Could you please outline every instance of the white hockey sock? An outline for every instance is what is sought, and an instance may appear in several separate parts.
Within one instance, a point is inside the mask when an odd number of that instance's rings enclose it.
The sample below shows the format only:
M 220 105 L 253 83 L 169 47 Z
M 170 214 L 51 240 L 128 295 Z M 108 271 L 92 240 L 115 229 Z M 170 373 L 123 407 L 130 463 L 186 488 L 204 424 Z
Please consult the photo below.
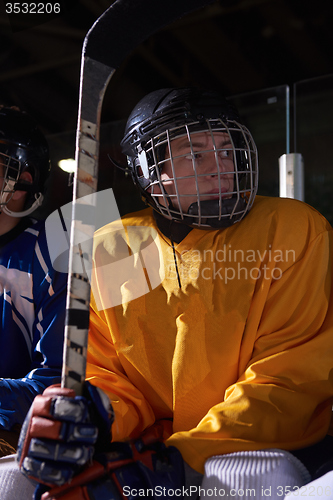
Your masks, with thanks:
M 20 471 L 17 462 L 17 455 L 11 455 L 0 458 L 0 500 L 29 500 L 33 498 L 35 487 Z
M 264 500 L 281 500 L 290 491 L 305 484 L 311 480 L 310 474 L 300 460 L 287 451 L 277 449 L 246 451 L 212 457 L 205 462 L 205 473 L 200 492 L 200 499 L 211 498 L 231 497 L 236 500 L 252 498 Z

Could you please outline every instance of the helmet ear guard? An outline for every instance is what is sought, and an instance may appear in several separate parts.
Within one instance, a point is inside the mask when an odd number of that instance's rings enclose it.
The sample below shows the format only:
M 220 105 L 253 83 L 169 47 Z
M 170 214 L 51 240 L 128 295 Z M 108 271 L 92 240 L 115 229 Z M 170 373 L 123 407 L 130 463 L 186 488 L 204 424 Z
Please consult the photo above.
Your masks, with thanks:
M 141 170 L 142 170 L 143 176 L 147 181 L 150 177 L 149 172 L 148 161 L 147 156 L 145 150 L 140 147 L 142 146 L 138 146 L 138 158 Z
M 155 166 L 158 162 L 157 158 L 160 157 L 160 153 L 147 145 L 142 146 L 140 144 L 137 149 L 141 151 L 135 158 L 128 157 L 128 167 L 127 171 L 130 170 L 134 183 L 138 185 L 139 189 L 143 189 L 142 195 L 145 199 L 147 193 L 146 190 L 153 183 L 158 180 L 158 178 Z
M 130 116 L 122 142 L 123 150 L 128 157 L 128 163 L 135 183 L 139 188 L 143 197 L 154 209 L 165 217 L 190 226 L 210 229 L 229 226 L 243 219 L 251 208 L 257 191 L 258 171 L 257 150 L 253 139 L 247 128 L 240 123 L 236 110 L 224 99 L 215 93 L 188 89 L 163 89 L 147 96 L 139 103 Z M 203 174 L 196 156 L 210 153 L 215 170 L 209 174 L 215 177 L 215 184 L 218 188 L 218 196 L 212 197 L 199 185 Z M 179 163 L 179 155 L 174 157 L 171 146 L 173 141 L 182 137 L 188 140 L 188 152 L 182 156 L 192 160 L 193 169 L 192 174 L 184 176 L 176 176 Z M 231 170 L 226 172 L 221 171 L 220 163 L 222 154 L 233 156 L 233 188 L 225 192 L 226 179 L 231 177 Z M 184 178 L 196 185 L 191 196 L 195 199 L 184 209 L 187 194 L 182 194 L 182 189 Z M 214 145 L 200 151 L 193 140 L 201 134 L 209 137 Z M 161 176 L 168 162 L 172 165 L 172 173 L 167 183 Z M 216 145 L 216 138 L 223 136 L 228 137 L 227 146 Z M 173 183 L 174 189 L 170 191 L 170 178 Z

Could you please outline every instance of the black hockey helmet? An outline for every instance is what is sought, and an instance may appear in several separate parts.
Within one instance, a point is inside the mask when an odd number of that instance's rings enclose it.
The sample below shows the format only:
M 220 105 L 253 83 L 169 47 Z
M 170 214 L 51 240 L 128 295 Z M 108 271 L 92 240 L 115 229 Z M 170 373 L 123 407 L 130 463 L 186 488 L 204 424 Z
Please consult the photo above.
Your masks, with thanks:
M 215 92 L 190 88 L 176 89 L 160 89 L 149 94 L 136 105 L 129 117 L 125 129 L 124 137 L 121 143 L 123 152 L 127 155 L 129 169 L 144 198 L 153 208 L 166 217 L 195 227 L 214 228 L 229 226 L 242 219 L 249 211 L 256 195 L 258 175 L 257 150 L 253 139 L 247 128 L 241 124 L 236 108 L 222 96 Z M 199 178 L 201 174 L 198 168 L 196 158 L 198 151 L 193 149 L 192 140 L 195 134 L 208 134 L 212 139 L 214 146 L 203 153 L 214 153 L 216 160 L 215 171 L 211 173 L 218 178 L 219 196 L 212 200 L 202 199 L 208 197 L 201 193 L 197 182 L 193 195 L 196 200 L 185 211 L 182 206 L 184 198 L 179 188 L 179 179 L 175 168 L 172 179 L 175 185 L 174 194 L 170 193 L 166 184 L 160 176 L 167 162 L 175 163 L 172 154 L 171 142 L 177 138 L 188 137 L 188 151 L 185 157 L 192 156 L 193 171 L 187 178 Z M 218 158 L 222 151 L 215 144 L 216 134 L 225 134 L 229 139 L 229 151 L 232 156 L 234 177 L 233 188 L 228 194 L 221 189 L 224 174 L 220 170 Z
M 14 216 L 21 216 L 26 215 L 36 209 L 42 202 L 45 183 L 48 177 L 50 169 L 50 161 L 48 144 L 44 136 L 39 129 L 36 122 L 31 116 L 15 107 L 8 107 L 0 106 L 0 160 L 3 166 L 3 179 L 0 202 L 0 209 Z M 15 190 L 28 191 L 28 205 L 25 211 L 18 214 L 9 211 L 6 206 Z M 23 182 L 25 181 L 20 182 L 19 177 L 25 171 L 29 171 L 32 176 L 32 184 Z

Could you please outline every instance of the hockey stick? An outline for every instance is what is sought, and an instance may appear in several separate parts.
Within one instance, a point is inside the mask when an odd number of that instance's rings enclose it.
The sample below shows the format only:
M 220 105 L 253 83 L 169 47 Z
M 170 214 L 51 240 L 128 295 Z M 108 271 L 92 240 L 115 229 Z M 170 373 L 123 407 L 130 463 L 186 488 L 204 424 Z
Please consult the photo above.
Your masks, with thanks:
M 84 41 L 81 62 L 80 91 L 76 146 L 76 155 L 77 169 L 74 177 L 68 284 L 62 379 L 62 387 L 72 388 L 80 395 L 85 377 L 89 319 L 90 285 L 89 272 L 91 268 L 92 240 L 95 227 L 92 214 L 96 201 L 95 195 L 97 188 L 100 127 L 101 111 L 105 92 L 110 80 L 117 68 L 134 48 L 155 32 L 183 16 L 213 2 L 215 0 L 166 0 L 162 3 L 157 0 L 116 0 L 94 24 L 87 34 Z M 86 236 L 84 253 L 79 242 L 83 232 Z M 77 200 L 84 197 L 85 202 L 78 207 Z

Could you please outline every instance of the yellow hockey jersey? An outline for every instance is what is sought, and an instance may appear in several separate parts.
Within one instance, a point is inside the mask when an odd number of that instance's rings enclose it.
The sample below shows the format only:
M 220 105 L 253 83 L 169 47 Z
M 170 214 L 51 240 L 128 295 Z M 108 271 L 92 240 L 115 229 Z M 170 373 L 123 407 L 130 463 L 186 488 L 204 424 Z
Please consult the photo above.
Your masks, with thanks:
M 173 244 L 157 228 L 151 209 L 147 209 L 105 226 L 96 233 L 94 247 L 94 267 L 92 283 L 92 304 L 87 366 L 87 379 L 104 390 L 111 399 L 115 413 L 113 441 L 137 437 L 143 430 L 157 422 L 163 422 L 166 443 L 178 447 L 187 463 L 202 473 L 207 457 L 238 451 L 269 448 L 296 449 L 311 445 L 325 436 L 330 424 L 333 389 L 333 301 L 332 278 L 332 227 L 316 210 L 299 201 L 258 196 L 250 212 L 243 221 L 223 230 L 193 230 L 178 244 Z

